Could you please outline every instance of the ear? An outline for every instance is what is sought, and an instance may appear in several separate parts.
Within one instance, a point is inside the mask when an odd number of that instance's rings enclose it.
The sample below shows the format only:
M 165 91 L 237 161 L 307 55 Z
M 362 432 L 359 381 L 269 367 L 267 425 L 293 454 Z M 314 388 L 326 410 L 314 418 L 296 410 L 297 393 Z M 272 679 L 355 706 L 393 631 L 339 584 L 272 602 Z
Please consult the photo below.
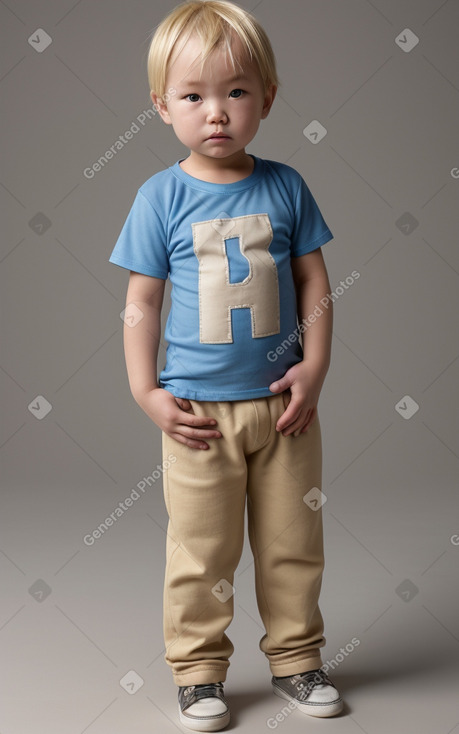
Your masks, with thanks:
M 261 119 L 265 119 L 269 113 L 275 98 L 277 91 L 277 86 L 271 84 L 266 92 L 264 101 L 261 115 Z
M 167 124 L 171 125 L 172 123 L 167 107 L 167 105 L 153 90 L 150 94 L 153 104 L 154 108 L 158 111 L 162 120 Z

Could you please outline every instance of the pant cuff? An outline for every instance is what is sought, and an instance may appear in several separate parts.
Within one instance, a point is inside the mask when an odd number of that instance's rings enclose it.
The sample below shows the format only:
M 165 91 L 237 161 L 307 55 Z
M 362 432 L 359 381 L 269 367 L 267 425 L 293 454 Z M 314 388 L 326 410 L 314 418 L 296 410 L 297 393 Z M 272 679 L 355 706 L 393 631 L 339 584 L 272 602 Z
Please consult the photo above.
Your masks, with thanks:
M 178 673 L 173 672 L 173 677 L 175 684 L 179 686 L 200 685 L 224 682 L 226 679 L 227 668 L 211 667 L 200 667 L 191 670 L 188 672 L 178 674 Z
M 279 677 L 292 676 L 318 669 L 322 666 L 322 660 L 320 655 L 306 658 L 301 658 L 287 662 L 278 664 L 270 662 L 270 670 L 274 676 Z

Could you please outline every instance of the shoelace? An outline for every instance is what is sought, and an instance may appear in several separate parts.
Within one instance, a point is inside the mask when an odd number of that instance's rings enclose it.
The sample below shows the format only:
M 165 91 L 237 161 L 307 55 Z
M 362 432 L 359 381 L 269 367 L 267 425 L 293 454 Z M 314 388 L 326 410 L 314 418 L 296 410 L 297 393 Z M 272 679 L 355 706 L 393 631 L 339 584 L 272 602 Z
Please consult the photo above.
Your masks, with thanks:
M 222 690 L 223 687 L 221 683 L 214 684 L 205 684 L 194 686 L 189 686 L 184 692 L 185 699 L 191 695 L 197 699 L 208 697 L 214 697 L 217 693 L 218 690 Z
M 305 700 L 316 686 L 325 684 L 326 685 L 333 685 L 328 677 L 323 670 L 319 669 L 315 671 L 309 671 L 292 677 L 291 682 L 296 687 L 299 692 L 297 698 L 300 700 Z

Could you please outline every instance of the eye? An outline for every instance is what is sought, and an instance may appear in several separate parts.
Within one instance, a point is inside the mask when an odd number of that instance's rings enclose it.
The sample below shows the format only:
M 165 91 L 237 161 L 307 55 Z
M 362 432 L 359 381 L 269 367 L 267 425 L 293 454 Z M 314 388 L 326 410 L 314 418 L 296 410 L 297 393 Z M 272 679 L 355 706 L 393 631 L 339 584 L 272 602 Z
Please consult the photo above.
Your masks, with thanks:
M 235 98 L 239 98 L 245 92 L 241 89 L 235 89 L 230 92 L 230 96 L 233 96 L 234 99 Z M 232 95 L 236 95 L 234 96 Z
M 189 98 L 198 98 L 199 100 L 199 95 L 195 93 L 190 93 L 183 98 L 185 99 L 189 99 L 190 102 L 194 102 L 198 100 Z

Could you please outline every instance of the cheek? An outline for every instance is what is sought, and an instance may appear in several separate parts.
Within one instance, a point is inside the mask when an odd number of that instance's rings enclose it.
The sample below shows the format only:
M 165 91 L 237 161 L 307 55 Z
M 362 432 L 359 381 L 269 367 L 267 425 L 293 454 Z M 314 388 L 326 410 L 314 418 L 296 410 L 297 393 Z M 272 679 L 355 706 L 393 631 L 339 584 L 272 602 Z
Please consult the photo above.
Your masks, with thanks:
M 191 125 L 191 119 L 189 113 L 189 111 L 179 107 L 176 107 L 171 110 L 171 119 L 173 124 L 176 128 L 180 130 L 184 130 Z
M 247 116 L 253 121 L 257 120 L 258 121 L 262 106 L 257 101 L 252 99 L 247 106 L 246 111 Z
M 257 104 L 253 104 L 248 112 L 248 118 L 251 129 L 257 129 L 260 123 L 261 109 Z
M 187 106 L 181 106 L 176 112 L 177 119 L 183 122 L 186 121 L 197 120 L 199 117 L 199 112 L 198 114 L 197 109 L 190 106 L 186 105 Z

